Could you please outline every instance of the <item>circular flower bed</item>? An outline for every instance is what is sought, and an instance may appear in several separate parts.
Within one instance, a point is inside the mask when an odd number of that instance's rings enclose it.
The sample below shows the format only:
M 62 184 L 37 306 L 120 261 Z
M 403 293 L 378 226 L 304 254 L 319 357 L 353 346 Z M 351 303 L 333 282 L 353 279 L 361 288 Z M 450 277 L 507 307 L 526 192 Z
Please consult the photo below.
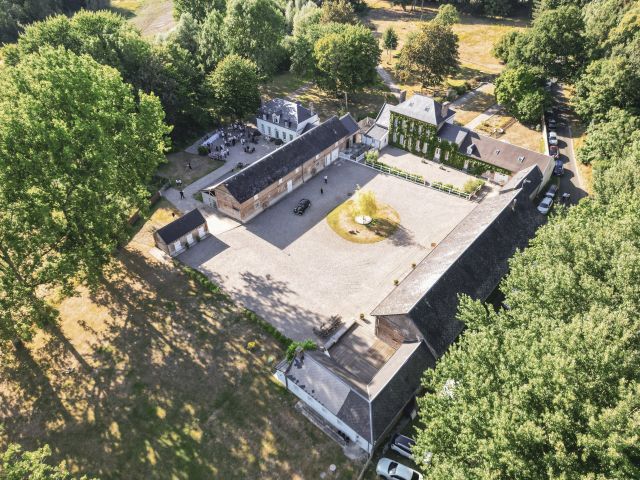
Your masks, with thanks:
M 363 224 L 359 223 L 356 219 L 357 216 L 354 210 L 354 204 L 353 200 L 349 200 L 335 208 L 327 217 L 327 223 L 338 235 L 347 240 L 356 243 L 373 243 L 381 241 L 392 236 L 396 231 L 400 224 L 400 217 L 396 210 L 385 204 L 380 205 L 374 218 L 368 217 L 370 219 L 369 223 Z

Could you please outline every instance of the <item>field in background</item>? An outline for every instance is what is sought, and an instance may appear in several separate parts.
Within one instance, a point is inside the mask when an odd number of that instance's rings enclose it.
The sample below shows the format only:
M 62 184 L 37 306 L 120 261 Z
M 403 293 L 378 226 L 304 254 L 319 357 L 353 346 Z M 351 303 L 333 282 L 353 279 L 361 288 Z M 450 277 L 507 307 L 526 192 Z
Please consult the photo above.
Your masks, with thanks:
M 173 265 L 160 262 L 150 254 L 153 230 L 173 220 L 172 211 L 164 200 L 131 242 L 115 257 L 114 266 L 95 293 L 82 289 L 78 295 L 58 303 L 61 320 L 16 354 L 11 351 L 0 351 L 0 449 L 16 440 L 28 450 L 49 443 L 56 461 L 66 460 L 74 472 L 86 472 L 103 480 L 127 478 L 168 479 L 222 478 L 227 479 L 320 478 L 324 472 L 327 478 L 352 479 L 360 466 L 345 459 L 340 447 L 293 409 L 295 399 L 271 377 L 274 365 L 284 354 L 280 346 L 246 318 L 242 311 L 223 296 L 205 290 Z M 329 475 L 330 464 L 337 465 L 337 475 Z M 249 348 L 249 342 L 256 342 L 256 348 Z
M 162 35 L 166 34 L 173 29 L 176 23 L 173 17 L 173 4 L 172 0 L 112 0 L 111 3 L 113 10 L 122 14 L 127 18 L 142 32 L 143 36 L 149 36 Z

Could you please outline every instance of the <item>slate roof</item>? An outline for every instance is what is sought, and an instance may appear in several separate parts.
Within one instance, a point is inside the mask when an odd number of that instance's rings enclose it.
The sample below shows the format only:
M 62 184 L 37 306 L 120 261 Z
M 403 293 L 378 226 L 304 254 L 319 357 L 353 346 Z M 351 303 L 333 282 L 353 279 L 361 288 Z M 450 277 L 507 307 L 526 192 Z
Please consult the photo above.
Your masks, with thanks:
M 547 155 L 529 150 L 512 144 L 479 134 L 476 132 L 468 130 L 468 134 L 460 147 L 460 152 L 471 157 L 496 166 L 515 172 L 537 165 L 543 173 L 549 165 L 553 163 L 553 159 Z M 471 153 L 467 153 L 468 146 L 472 146 Z
M 174 242 L 200 226 L 206 224 L 206 220 L 198 209 L 193 209 L 193 210 L 163 227 L 156 232 L 159 237 L 167 244 Z
M 469 130 L 459 126 L 447 123 L 445 123 L 440 129 L 436 135 L 441 138 L 450 142 L 455 143 L 459 146 L 463 143 L 467 136 L 469 132 Z
M 455 318 L 459 294 L 466 294 L 476 299 L 485 300 L 508 270 L 508 259 L 519 249 L 526 247 L 536 230 L 544 221 L 544 217 L 537 212 L 524 188 L 500 192 L 497 196 L 486 199 L 466 216 L 450 233 L 371 313 L 376 316 L 393 315 L 405 316 L 412 322 L 438 357 L 442 355 L 463 329 L 463 324 Z
M 431 125 L 438 126 L 448 118 L 455 115 L 455 111 L 449 109 L 443 117 L 442 110 L 443 105 L 432 98 L 427 96 L 416 94 L 398 105 L 390 107 L 390 111 L 420 120 Z
M 502 190 L 504 192 L 510 189 L 516 189 L 521 188 L 530 196 L 538 191 L 543 179 L 543 175 L 539 168 L 535 165 L 515 173 L 503 187 Z
M 284 120 L 291 122 L 287 128 L 296 131 L 298 124 L 312 117 L 315 114 L 310 110 L 298 103 L 289 101 L 279 98 L 275 98 L 264 103 L 258 110 L 258 115 L 260 118 L 264 114 L 268 114 L 267 121 L 273 123 L 272 114 L 276 114 L 280 116 L 280 121 L 279 125 L 284 127 L 285 125 Z
M 331 146 L 358 131 L 359 127 L 350 115 L 346 115 L 339 119 L 334 116 L 289 142 L 232 176 L 207 190 L 224 185 L 230 193 L 239 203 L 243 203 L 262 191 Z
M 285 374 L 288 381 L 296 384 L 362 437 L 371 443 L 376 441 L 419 387 L 422 374 L 426 368 L 432 368 L 436 362 L 424 342 L 403 343 L 394 354 L 364 389 L 357 386 L 357 382 L 332 358 L 322 352 L 314 351 L 305 352 L 303 359 L 295 359 Z
M 390 124 L 390 113 L 392 105 L 385 103 L 381 109 L 375 121 L 375 124 L 388 129 Z
M 366 133 L 367 136 L 374 139 L 379 140 L 383 140 L 384 136 L 388 134 L 388 130 L 378 125 L 375 125 L 369 129 Z

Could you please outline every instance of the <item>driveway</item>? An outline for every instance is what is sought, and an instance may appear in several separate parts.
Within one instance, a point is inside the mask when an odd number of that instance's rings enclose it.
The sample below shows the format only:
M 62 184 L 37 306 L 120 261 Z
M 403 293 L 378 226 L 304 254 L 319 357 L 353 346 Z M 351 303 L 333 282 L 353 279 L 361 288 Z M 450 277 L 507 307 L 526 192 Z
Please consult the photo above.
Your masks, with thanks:
M 564 163 L 564 174 L 560 179 L 560 187 L 559 194 L 567 192 L 571 194 L 571 203 L 575 204 L 582 198 L 588 195 L 585 188 L 577 167 L 573 145 L 573 136 L 568 117 L 573 114 L 569 109 L 569 101 L 565 96 L 557 83 L 552 83 L 552 93 L 559 110 L 556 116 L 558 124 L 557 132 L 559 143 L 560 157 Z
M 414 184 L 348 161 L 339 161 L 324 171 L 328 177 L 328 184 L 318 175 L 244 225 L 239 225 L 197 244 L 178 258 L 190 266 L 197 268 L 223 287 L 235 301 L 254 311 L 289 337 L 298 340 L 315 337 L 312 330 L 333 315 L 340 315 L 346 323 L 357 319 L 361 313 L 368 314 L 394 287 L 394 280 L 402 280 L 411 270 L 411 264 L 420 262 L 477 204 Z M 359 244 L 350 242 L 337 235 L 326 222 L 325 217 L 334 208 L 350 198 L 357 185 L 375 192 L 378 199 L 396 209 L 401 219 L 401 226 L 393 237 L 373 244 Z M 292 210 L 301 197 L 311 199 L 312 205 L 303 216 L 293 215 Z

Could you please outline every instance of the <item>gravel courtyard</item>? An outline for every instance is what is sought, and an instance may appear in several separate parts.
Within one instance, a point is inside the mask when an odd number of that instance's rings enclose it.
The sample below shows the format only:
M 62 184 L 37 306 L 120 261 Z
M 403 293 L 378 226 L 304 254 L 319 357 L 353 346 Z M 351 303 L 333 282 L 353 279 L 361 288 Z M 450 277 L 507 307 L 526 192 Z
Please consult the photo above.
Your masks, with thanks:
M 223 287 L 236 301 L 253 310 L 294 340 L 313 338 L 312 328 L 335 314 L 341 315 L 346 322 L 372 310 L 394 287 L 394 280 L 402 280 L 411 270 L 412 263 L 417 263 L 461 221 L 477 204 L 443 193 L 425 188 L 347 161 L 339 161 L 245 225 L 240 225 L 201 242 L 180 256 L 180 260 L 204 272 Z M 356 244 L 341 238 L 328 226 L 325 217 L 332 209 L 349 199 L 357 185 L 375 192 L 379 201 L 390 205 L 400 213 L 401 226 L 391 238 L 372 244 Z M 293 215 L 292 210 L 301 198 L 308 198 L 313 203 L 304 216 Z M 328 185 L 322 181 L 325 173 L 328 177 Z

